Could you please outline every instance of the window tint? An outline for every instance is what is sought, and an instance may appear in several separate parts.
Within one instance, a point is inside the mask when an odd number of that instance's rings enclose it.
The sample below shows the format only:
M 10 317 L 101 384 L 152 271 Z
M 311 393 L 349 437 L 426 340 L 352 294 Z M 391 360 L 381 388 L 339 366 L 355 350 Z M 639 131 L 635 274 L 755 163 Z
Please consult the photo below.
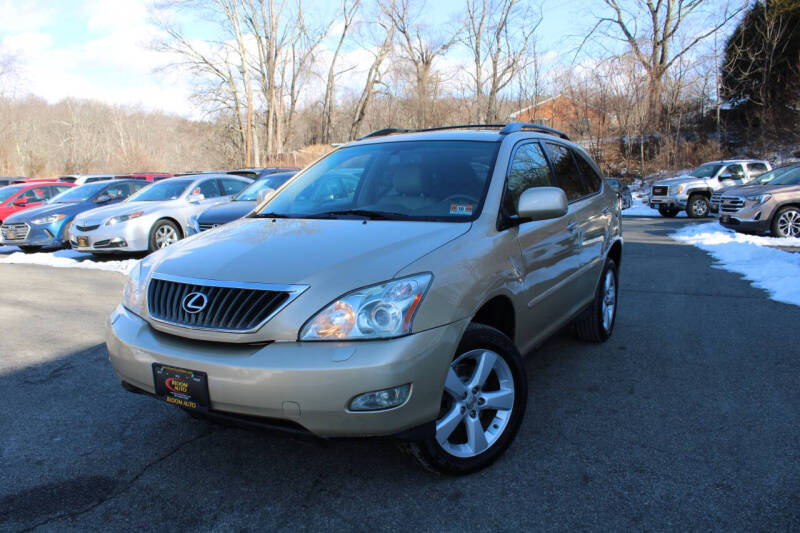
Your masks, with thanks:
M 73 187 L 63 186 L 54 186 L 55 194 L 60 194 L 60 193 L 70 189 Z
M 129 184 L 132 190 L 132 192 L 136 192 L 149 185 L 151 183 L 144 180 L 140 180 L 142 181 L 138 181 L 130 183 Z
M 767 172 L 767 166 L 763 163 L 749 163 L 748 166 L 752 177 L 757 177 Z
M 519 198 L 526 189 L 534 187 L 554 186 L 551 172 L 541 146 L 537 143 L 529 143 L 521 146 L 516 150 L 509 169 L 505 193 L 503 200 L 503 207 L 507 215 L 512 216 L 517 214 L 517 210 Z
M 578 164 L 584 181 L 584 187 L 589 189 L 590 193 L 599 192 L 602 186 L 602 178 L 585 158 L 583 155 L 573 150 L 570 150 Z M 618 190 L 620 184 L 617 180 L 617 188 L 614 190 Z
M 112 200 L 116 200 L 125 198 L 130 195 L 130 187 L 126 182 L 121 184 L 117 184 L 107 187 L 103 193 L 109 196 Z
M 247 184 L 241 181 L 227 178 L 224 178 L 219 180 L 223 191 L 223 195 L 233 195 L 238 193 L 244 189 Z
M 47 188 L 41 187 L 27 190 L 22 196 L 26 199 L 28 203 L 44 201 L 47 197 Z
M 554 170 L 558 187 L 563 189 L 567 197 L 568 201 L 572 201 L 592 193 L 593 192 L 587 183 L 583 180 L 580 172 L 569 150 L 563 146 L 550 143 L 546 143 L 547 152 Z
M 193 189 L 191 194 L 202 194 L 206 199 L 211 198 L 219 197 L 220 193 L 217 184 L 217 180 L 211 179 L 212 180 L 207 180 L 200 183 Z
M 733 165 L 729 165 L 721 174 L 730 174 L 733 178 L 740 179 L 744 178 L 744 170 L 741 164 L 735 164 Z

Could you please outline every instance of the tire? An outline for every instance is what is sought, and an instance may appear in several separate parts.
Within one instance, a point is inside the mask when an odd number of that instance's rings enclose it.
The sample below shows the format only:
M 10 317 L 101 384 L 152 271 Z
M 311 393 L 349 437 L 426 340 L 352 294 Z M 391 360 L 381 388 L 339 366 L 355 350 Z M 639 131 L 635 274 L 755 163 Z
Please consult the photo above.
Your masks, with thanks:
M 673 208 L 668 207 L 664 206 L 660 206 L 658 209 L 660 215 L 667 218 L 671 218 L 675 217 L 678 213 L 679 211 Z
M 702 218 L 707 217 L 710 211 L 709 200 L 707 197 L 701 194 L 694 194 L 689 197 L 686 209 L 687 215 L 691 218 Z
M 497 329 L 481 324 L 473 323 L 468 326 L 457 349 L 446 380 L 439 417 L 436 422 L 437 432 L 427 440 L 404 443 L 403 447 L 425 467 L 435 472 L 453 475 L 465 475 L 489 466 L 503 453 L 513 440 L 523 419 L 527 403 L 527 379 L 522 358 L 512 341 Z M 475 372 L 482 364 L 493 366 L 486 372 Z M 500 408 L 486 407 L 492 402 Z M 476 390 L 467 386 L 474 381 Z
M 608 258 L 604 267 L 592 304 L 574 323 L 574 330 L 577 337 L 581 340 L 596 343 L 605 342 L 613 332 L 618 306 L 618 268 L 613 259 Z
M 773 218 L 771 226 L 771 232 L 774 237 L 783 238 L 800 237 L 800 208 L 792 206 L 780 208 Z
M 173 222 L 169 220 L 160 220 L 155 223 L 150 232 L 149 243 L 148 248 L 151 253 L 176 242 L 182 238 L 182 233 L 179 227 Z
M 26 254 L 30 254 L 39 252 L 42 248 L 39 246 L 20 246 L 21 251 Z

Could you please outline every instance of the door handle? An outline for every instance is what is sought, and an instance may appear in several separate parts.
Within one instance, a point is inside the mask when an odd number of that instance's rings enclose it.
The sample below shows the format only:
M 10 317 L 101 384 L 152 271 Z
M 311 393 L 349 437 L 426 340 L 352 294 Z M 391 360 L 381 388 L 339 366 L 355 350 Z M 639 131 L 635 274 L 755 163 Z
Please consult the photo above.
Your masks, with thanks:
M 575 232 L 577 230 L 578 226 L 575 220 L 574 219 L 567 222 L 566 229 L 571 232 Z
M 610 212 L 608 207 L 603 207 L 602 212 L 604 215 L 608 215 L 609 213 Z

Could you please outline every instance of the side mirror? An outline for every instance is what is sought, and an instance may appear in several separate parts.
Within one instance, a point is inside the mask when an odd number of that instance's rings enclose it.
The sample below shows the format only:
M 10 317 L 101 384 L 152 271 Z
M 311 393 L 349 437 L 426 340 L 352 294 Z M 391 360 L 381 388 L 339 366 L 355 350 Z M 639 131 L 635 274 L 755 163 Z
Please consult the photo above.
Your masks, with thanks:
M 111 201 L 112 198 L 107 194 L 102 194 L 96 198 L 95 203 L 100 204 L 106 203 L 110 201 Z
M 275 193 L 275 189 L 270 188 L 266 188 L 259 191 L 257 195 L 257 204 L 260 204 L 265 200 L 270 197 Z
M 23 198 L 17 198 L 13 203 L 14 206 L 19 207 L 23 207 L 27 205 L 27 199 Z
M 719 179 L 731 179 L 733 178 L 732 174 L 728 173 L 723 173 L 718 176 Z
M 196 203 L 201 201 L 205 199 L 205 196 L 201 193 L 196 193 L 192 194 L 188 197 L 188 201 L 191 203 Z
M 518 217 L 532 221 L 553 219 L 561 217 L 567 213 L 568 205 L 566 195 L 562 189 L 554 187 L 538 187 L 525 190 L 519 198 L 518 207 Z

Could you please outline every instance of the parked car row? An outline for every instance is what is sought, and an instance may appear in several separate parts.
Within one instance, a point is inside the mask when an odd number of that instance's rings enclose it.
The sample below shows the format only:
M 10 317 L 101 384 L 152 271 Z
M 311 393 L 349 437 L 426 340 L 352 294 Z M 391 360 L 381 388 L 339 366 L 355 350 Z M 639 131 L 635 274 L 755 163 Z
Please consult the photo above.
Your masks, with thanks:
M 243 169 L 218 173 L 201 172 L 187 173 L 177 177 L 167 173 L 139 173 L 123 176 L 105 174 L 62 177 L 74 182 L 31 180 L 0 188 L 0 234 L 3 244 L 19 246 L 25 253 L 45 249 L 69 247 L 99 255 L 108 253 L 153 251 L 199 231 L 195 222 L 190 226 L 190 219 L 212 206 L 230 200 L 252 184 L 253 177 L 265 176 L 253 193 L 253 200 L 246 211 L 233 209 L 242 216 L 254 207 L 260 189 L 273 190 L 293 174 L 283 172 L 283 168 Z M 237 216 L 222 217 L 226 223 Z

